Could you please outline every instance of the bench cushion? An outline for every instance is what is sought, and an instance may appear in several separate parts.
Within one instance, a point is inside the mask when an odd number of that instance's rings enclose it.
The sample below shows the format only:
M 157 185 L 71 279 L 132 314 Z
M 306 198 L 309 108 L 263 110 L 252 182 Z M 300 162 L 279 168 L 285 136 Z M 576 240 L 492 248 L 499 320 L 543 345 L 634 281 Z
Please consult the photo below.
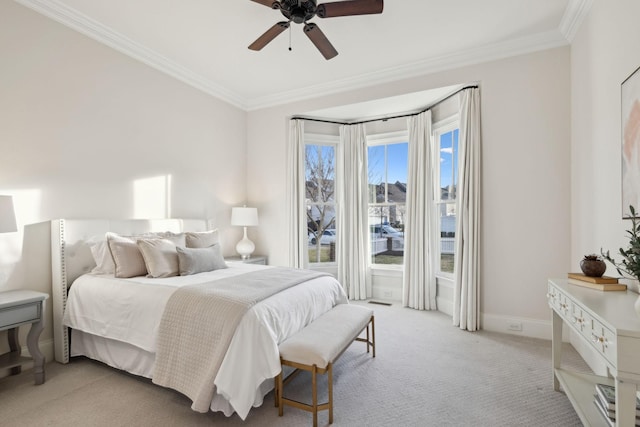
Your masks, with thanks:
M 280 356 L 284 360 L 309 365 L 315 365 L 319 368 L 325 369 L 331 361 L 332 364 L 343 350 L 349 346 L 366 326 L 374 313 L 372 309 L 353 304 L 339 304 L 315 320 L 303 329 L 295 334 L 279 345 Z

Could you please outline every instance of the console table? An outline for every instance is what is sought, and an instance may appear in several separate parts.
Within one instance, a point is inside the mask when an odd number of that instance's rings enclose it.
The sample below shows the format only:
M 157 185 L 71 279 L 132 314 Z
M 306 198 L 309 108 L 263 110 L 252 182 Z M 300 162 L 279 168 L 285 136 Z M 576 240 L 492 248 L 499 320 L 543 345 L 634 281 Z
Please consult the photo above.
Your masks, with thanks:
M 0 369 L 11 369 L 11 375 L 20 374 L 22 365 L 31 359 L 21 356 L 21 347 L 19 343 L 18 328 L 22 325 L 31 324 L 27 339 L 27 346 L 33 359 L 33 367 L 35 379 L 35 384 L 43 384 L 45 379 L 44 363 L 45 359 L 38 346 L 38 341 L 40 334 L 44 328 L 46 301 L 48 294 L 29 290 L 15 290 L 11 291 L 0 292 L 0 331 L 8 330 L 8 337 L 10 352 L 0 355 Z
M 640 380 L 640 318 L 633 307 L 639 295 L 630 291 L 610 291 L 604 292 L 570 284 L 564 279 L 551 279 L 548 283 L 547 301 L 553 312 L 552 327 L 552 357 L 554 390 L 559 391 L 561 386 L 585 426 L 608 426 L 607 422 L 594 404 L 595 383 L 612 385 L 616 386 L 616 426 L 635 426 L 636 415 L 636 390 Z M 561 367 L 562 345 L 562 331 L 564 323 L 568 324 L 578 337 L 592 347 L 606 365 L 611 377 L 606 377 L 575 372 Z

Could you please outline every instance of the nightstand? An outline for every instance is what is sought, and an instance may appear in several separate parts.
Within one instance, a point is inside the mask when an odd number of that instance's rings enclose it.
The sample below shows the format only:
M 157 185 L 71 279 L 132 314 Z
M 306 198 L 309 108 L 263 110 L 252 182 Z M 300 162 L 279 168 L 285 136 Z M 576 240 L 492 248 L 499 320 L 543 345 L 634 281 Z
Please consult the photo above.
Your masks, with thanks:
M 38 346 L 38 340 L 41 333 L 44 328 L 46 301 L 48 294 L 29 290 L 13 290 L 11 291 L 0 292 L 0 331 L 8 330 L 8 338 L 10 351 L 0 356 L 0 369 L 11 369 L 11 375 L 19 374 L 23 364 L 31 360 L 26 357 L 22 357 L 18 333 L 19 326 L 29 324 L 31 325 L 27 338 L 27 346 L 33 360 L 33 367 L 36 385 L 44 383 L 45 377 L 44 365 L 45 359 Z
M 225 257 L 225 261 L 230 263 L 234 263 L 238 262 L 251 264 L 268 265 L 268 257 L 260 255 L 254 255 L 247 259 L 243 259 L 239 256 Z

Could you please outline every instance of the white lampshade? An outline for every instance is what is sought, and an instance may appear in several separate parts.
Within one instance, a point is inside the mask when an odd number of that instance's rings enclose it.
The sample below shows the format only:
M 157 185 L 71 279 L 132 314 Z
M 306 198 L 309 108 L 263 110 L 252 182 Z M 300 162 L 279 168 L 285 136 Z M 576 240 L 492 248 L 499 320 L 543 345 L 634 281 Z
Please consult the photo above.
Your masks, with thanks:
M 258 226 L 258 219 L 257 208 L 243 207 L 233 207 L 232 210 L 231 221 L 231 225 L 236 226 Z
M 12 196 L 1 195 L 0 198 L 0 233 L 16 232 L 17 228 L 14 209 L 13 203 Z

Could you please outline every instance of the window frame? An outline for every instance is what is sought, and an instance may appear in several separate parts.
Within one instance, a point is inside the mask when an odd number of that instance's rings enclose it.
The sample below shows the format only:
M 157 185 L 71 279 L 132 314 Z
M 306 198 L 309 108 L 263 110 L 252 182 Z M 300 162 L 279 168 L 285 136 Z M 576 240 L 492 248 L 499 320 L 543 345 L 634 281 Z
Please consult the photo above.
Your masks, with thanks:
M 330 146 L 334 148 L 334 167 L 337 167 L 337 160 L 340 138 L 338 135 L 331 135 L 312 133 L 305 133 L 304 138 L 304 143 L 305 157 L 306 155 L 307 146 Z M 334 168 L 334 198 L 333 203 L 322 203 L 325 205 L 333 205 L 336 216 L 335 224 L 336 236 L 339 232 L 339 225 L 337 220 L 339 205 L 335 195 L 337 191 L 338 182 L 337 173 Z M 326 262 L 318 262 L 312 261 L 309 257 L 308 262 L 310 268 L 327 267 L 337 267 L 337 260 Z M 312 203 L 308 202 L 305 188 L 305 207 L 309 206 L 313 204 L 320 205 L 320 203 L 314 202 Z M 309 233 L 307 229 L 306 237 L 307 243 L 307 256 L 308 258 L 309 246 Z M 306 186 L 306 163 L 305 166 L 305 182 L 302 184 Z
M 367 135 L 366 139 L 367 147 L 376 146 L 383 146 L 400 143 L 409 143 L 409 129 L 399 131 L 385 132 Z M 377 264 L 372 262 L 371 247 L 371 233 L 369 232 L 366 237 L 368 252 L 368 264 L 372 269 L 379 270 L 393 270 L 402 271 L 404 267 L 404 254 L 403 256 L 403 264 Z M 390 206 L 387 200 L 388 194 L 388 188 L 385 187 L 385 203 L 376 205 Z M 385 185 L 388 185 L 388 180 L 385 176 Z M 369 184 L 367 181 L 367 191 L 369 191 Z M 368 201 L 368 210 L 371 203 Z M 406 200 L 405 202 L 405 212 L 406 210 Z M 393 203 L 393 205 L 397 205 L 397 203 Z
M 440 157 L 440 137 L 444 134 L 458 130 L 458 149 L 456 153 L 456 162 L 459 166 L 459 155 L 460 119 L 460 115 L 457 113 L 436 122 L 432 126 L 432 133 L 431 142 L 433 151 L 438 153 L 438 160 Z M 456 266 L 454 263 L 454 272 L 441 271 L 441 258 L 442 238 L 440 230 L 440 217 L 438 215 L 437 220 L 438 227 L 436 248 L 439 248 L 434 253 L 433 265 L 435 266 L 435 277 L 451 280 L 455 280 L 455 272 Z M 441 178 L 440 161 L 435 161 L 435 179 L 433 184 L 434 204 L 434 212 L 438 212 L 441 204 L 457 204 L 457 195 L 453 202 L 449 201 L 443 201 L 440 196 L 441 190 L 440 180 Z M 456 214 L 456 220 L 455 227 L 457 230 L 457 223 L 458 219 Z M 454 248 L 456 241 L 454 239 Z

